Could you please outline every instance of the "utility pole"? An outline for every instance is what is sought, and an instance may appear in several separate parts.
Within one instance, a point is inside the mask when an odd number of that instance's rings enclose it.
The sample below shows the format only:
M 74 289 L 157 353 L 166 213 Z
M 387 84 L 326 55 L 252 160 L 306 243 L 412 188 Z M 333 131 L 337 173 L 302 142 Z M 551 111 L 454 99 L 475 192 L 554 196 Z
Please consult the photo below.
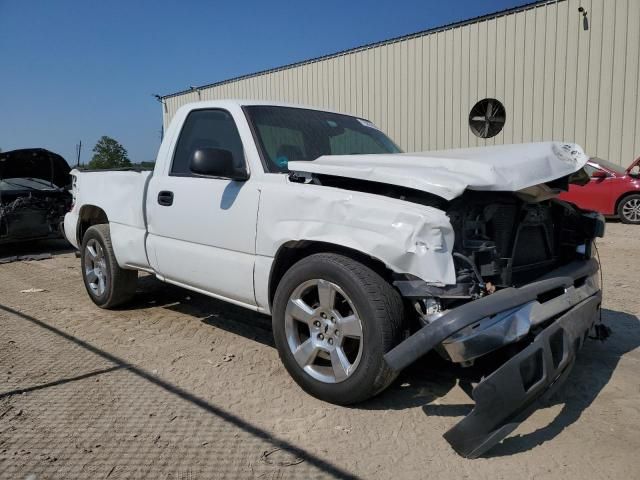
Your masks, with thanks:
M 76 148 L 77 160 L 76 167 L 77 169 L 80 165 L 80 162 L 82 145 L 82 141 L 80 140 L 78 144 L 76 144 Z
M 167 106 L 165 102 L 164 101 L 163 97 L 158 94 L 152 94 L 153 97 L 161 104 L 163 108 L 165 113 L 167 112 Z M 160 132 L 160 138 L 161 142 L 163 140 L 164 132 L 164 125 L 162 125 L 159 134 Z

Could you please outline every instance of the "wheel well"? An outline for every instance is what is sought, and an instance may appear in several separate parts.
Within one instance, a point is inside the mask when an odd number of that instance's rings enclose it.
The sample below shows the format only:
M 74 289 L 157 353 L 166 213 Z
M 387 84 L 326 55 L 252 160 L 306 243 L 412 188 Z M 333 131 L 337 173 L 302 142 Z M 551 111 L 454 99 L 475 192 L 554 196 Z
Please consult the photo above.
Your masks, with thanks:
M 284 244 L 277 252 L 271 270 L 269 282 L 269 304 L 271 307 L 278 284 L 288 269 L 300 260 L 310 255 L 318 253 L 335 253 L 343 255 L 359 262 L 369 267 L 381 276 L 386 280 L 391 281 L 393 272 L 381 261 L 356 250 L 339 245 L 324 242 L 308 241 L 295 241 Z
M 85 232 L 93 225 L 109 223 L 106 213 L 99 207 L 91 205 L 85 205 L 80 209 L 77 232 L 78 245 L 81 245 Z
M 621 202 L 626 198 L 632 195 L 640 195 L 640 191 L 630 191 L 621 195 L 616 202 L 614 211 L 614 215 L 618 215 L 618 209 L 620 205 Z

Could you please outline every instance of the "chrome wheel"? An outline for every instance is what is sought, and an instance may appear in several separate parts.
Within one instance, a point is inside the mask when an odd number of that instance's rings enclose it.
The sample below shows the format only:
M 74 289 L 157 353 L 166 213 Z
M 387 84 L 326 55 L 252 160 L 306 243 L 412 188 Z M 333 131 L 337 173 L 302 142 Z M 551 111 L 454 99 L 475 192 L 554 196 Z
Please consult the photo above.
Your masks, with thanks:
M 640 222 L 640 199 L 636 198 L 632 198 L 624 203 L 622 207 L 622 214 L 627 221 L 632 222 Z
M 312 279 L 301 284 L 292 293 L 287 304 L 285 314 L 285 332 L 288 346 L 299 366 L 314 379 L 326 383 L 337 383 L 345 380 L 354 373 L 361 359 L 363 347 L 363 333 L 361 320 L 351 300 L 337 284 L 321 279 Z
M 97 240 L 92 239 L 88 241 L 85 250 L 85 277 L 92 292 L 99 297 L 103 296 L 107 288 L 108 278 L 108 272 L 106 263 L 106 259 L 103 248 Z

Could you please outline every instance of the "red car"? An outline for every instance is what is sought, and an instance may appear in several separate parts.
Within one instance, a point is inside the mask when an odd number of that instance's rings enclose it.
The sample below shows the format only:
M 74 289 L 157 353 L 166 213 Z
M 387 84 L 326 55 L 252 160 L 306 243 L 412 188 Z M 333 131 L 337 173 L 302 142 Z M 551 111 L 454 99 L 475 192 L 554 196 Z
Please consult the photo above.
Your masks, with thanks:
M 589 210 L 594 210 L 608 216 L 618 216 L 623 223 L 640 224 L 640 176 L 637 172 L 640 168 L 640 156 L 628 168 L 597 158 L 591 158 L 584 168 L 590 176 L 590 182 L 584 186 L 570 185 L 569 191 L 560 195 L 561 199 L 575 204 L 581 208 Z

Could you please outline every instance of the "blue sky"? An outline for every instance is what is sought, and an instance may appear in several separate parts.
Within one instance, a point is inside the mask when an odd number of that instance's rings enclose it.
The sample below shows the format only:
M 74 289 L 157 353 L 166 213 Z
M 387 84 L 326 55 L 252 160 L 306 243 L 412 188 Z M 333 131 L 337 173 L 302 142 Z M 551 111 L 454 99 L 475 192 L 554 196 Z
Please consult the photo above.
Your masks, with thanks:
M 83 143 L 83 162 L 90 161 L 92 147 L 100 136 L 109 135 L 122 142 L 133 162 L 154 160 L 160 141 L 161 108 L 151 94 L 164 94 L 302 60 L 528 3 L 528 0 L 399 0 L 384 2 L 357 0 L 324 0 L 315 2 L 267 0 L 259 1 L 224 1 L 116 0 L 102 1 L 0 0 L 0 148 L 6 150 L 29 147 L 44 147 L 61 154 L 71 163 L 75 160 L 75 144 L 81 139 Z

